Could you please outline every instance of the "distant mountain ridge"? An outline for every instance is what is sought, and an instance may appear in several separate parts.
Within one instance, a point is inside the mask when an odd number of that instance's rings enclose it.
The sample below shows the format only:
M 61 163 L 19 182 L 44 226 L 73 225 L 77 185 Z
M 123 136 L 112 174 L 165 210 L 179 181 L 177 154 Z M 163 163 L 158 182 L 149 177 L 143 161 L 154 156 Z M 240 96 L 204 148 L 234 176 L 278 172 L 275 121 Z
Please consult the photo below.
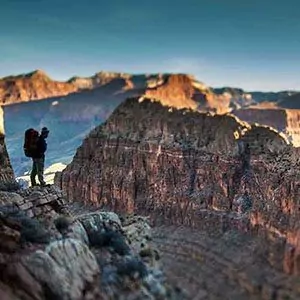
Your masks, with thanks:
M 300 110 L 286 109 L 280 107 L 280 100 L 291 92 L 271 93 L 246 92 L 242 89 L 226 87 L 222 88 L 212 88 L 188 74 L 134 74 L 111 72 L 100 72 L 90 77 L 74 77 L 65 82 L 53 81 L 44 71 L 38 70 L 31 73 L 7 77 L 0 79 L 0 103 L 3 107 L 7 146 L 16 175 L 20 176 L 29 171 L 31 162 L 24 155 L 22 151 L 23 135 L 26 128 L 33 127 L 40 130 L 44 125 L 50 128 L 49 145 L 46 162 L 46 168 L 57 163 L 69 164 L 76 150 L 91 130 L 103 123 L 120 104 L 129 98 L 135 97 L 158 102 L 165 106 L 177 109 L 188 108 L 195 111 L 203 111 L 210 114 L 224 114 L 231 113 L 248 122 L 270 126 L 290 137 L 290 141 L 296 146 L 300 146 L 300 128 L 298 121 Z M 271 98 L 272 102 L 264 101 Z
M 134 74 L 115 72 L 99 72 L 90 77 L 83 77 L 75 76 L 66 81 L 58 81 L 51 79 L 43 70 L 35 70 L 35 71 L 25 74 L 0 78 L 0 105 L 8 105 L 23 102 L 65 96 L 74 93 L 79 93 L 85 90 L 92 90 L 112 83 L 116 81 L 122 82 L 123 86 L 120 92 L 128 90 L 139 90 L 140 94 L 145 96 L 157 98 L 167 104 L 174 103 L 174 98 L 176 98 L 177 105 L 183 107 L 199 108 L 214 111 L 220 113 L 233 109 L 237 109 L 251 105 L 255 105 L 264 101 L 279 103 L 285 103 L 284 100 L 290 96 L 293 96 L 298 93 L 294 91 L 270 92 L 247 92 L 242 89 L 229 87 L 215 88 L 210 87 L 199 81 L 193 75 L 183 74 L 158 73 L 156 74 Z
M 30 73 L 16 76 L 11 76 L 0 79 L 0 105 L 6 105 L 23 102 L 58 96 L 66 95 L 76 91 L 77 89 L 76 87 L 68 83 L 54 81 L 44 72 L 40 70 L 37 70 Z

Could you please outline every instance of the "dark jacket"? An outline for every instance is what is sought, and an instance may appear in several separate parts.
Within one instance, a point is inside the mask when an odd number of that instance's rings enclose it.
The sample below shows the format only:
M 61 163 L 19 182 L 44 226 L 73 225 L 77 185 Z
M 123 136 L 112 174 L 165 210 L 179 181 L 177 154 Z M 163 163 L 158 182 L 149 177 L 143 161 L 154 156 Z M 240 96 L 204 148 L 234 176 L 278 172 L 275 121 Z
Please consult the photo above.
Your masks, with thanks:
M 47 145 L 46 141 L 44 137 L 40 136 L 37 143 L 37 148 L 34 154 L 33 158 L 43 158 L 45 157 L 45 153 L 47 149 Z

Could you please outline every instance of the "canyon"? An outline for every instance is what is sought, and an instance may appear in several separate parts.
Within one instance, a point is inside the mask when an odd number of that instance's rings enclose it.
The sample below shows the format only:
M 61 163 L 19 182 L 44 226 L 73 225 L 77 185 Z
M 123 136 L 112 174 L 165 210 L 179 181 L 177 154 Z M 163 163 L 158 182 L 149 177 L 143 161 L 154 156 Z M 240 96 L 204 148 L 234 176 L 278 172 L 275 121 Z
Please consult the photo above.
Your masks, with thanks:
M 128 215 L 122 218 L 113 212 L 102 211 L 90 205 L 86 206 L 78 205 L 69 201 L 61 190 L 54 186 L 40 187 L 21 189 L 16 183 L 5 144 L 4 132 L 1 132 L 0 149 L 0 168 L 1 172 L 0 181 L 0 296 L 1 300 L 47 300 L 52 299 L 85 300 L 108 299 L 146 299 L 186 299 L 179 287 L 172 286 L 167 281 L 161 267 L 159 252 L 151 243 L 152 237 L 152 231 L 146 218 L 134 215 Z
M 267 107 L 262 101 L 253 101 L 249 95 L 243 95 L 243 108 L 228 99 L 217 106 L 221 98 L 213 90 L 185 75 L 158 76 L 153 78 L 142 93 L 140 88 L 133 89 L 132 81 L 119 74 L 114 78 L 99 83 L 88 78 L 73 78 L 70 82 L 82 89 L 64 96 L 4 105 L 6 137 L 17 148 L 23 132 L 22 125 L 33 124 L 37 127 L 50 124 L 56 133 L 49 142 L 59 146 L 55 157 L 67 162 L 74 153 L 62 151 L 63 147 L 77 149 L 73 159 L 64 170 L 55 174 L 55 186 L 44 189 L 38 188 L 20 189 L 16 183 L 2 132 L 2 159 L 0 163 L 3 184 L 0 189 L 1 204 L 14 205 L 13 210 L 1 206 L 0 219 L 0 234 L 10 247 L 0 250 L 0 264 L 5 273 L 0 279 L 0 292 L 8 299 L 44 299 L 50 296 L 72 299 L 108 299 L 123 295 L 137 299 L 147 296 L 156 299 L 299 299 L 300 293 L 298 286 L 300 272 L 299 211 L 299 151 L 286 131 L 297 134 L 297 110 L 281 108 L 278 102 Z M 42 229 L 35 242 L 24 232 L 23 224 L 36 229 L 28 219 L 42 221 Z M 156 263 L 149 259 L 149 253 L 161 256 L 162 271 L 166 274 L 167 284 L 162 279 Z M 113 234 L 109 241 L 99 241 L 93 236 L 96 226 L 98 235 Z M 50 269 L 52 273 L 62 272 L 61 283 L 46 277 Z M 138 278 L 128 279 L 125 266 L 136 269 Z M 151 246 L 159 251 L 149 249 L 149 228 L 147 222 L 153 227 Z M 124 285 L 129 280 L 134 287 L 129 294 Z M 61 284 L 75 285 L 77 295 Z M 64 264 L 70 257 L 74 257 L 78 264 Z M 37 269 L 41 264 L 49 266 L 49 270 Z M 131 261 L 127 260 L 121 253 L 130 253 Z M 11 126 L 17 115 L 21 121 Z M 46 231 L 51 241 L 43 241 Z M 99 275 L 104 288 L 99 290 Z M 71 219 L 57 222 L 63 216 Z M 18 278 L 13 285 L 9 278 Z M 19 136 L 13 135 L 19 127 Z M 99 102 L 104 101 L 105 105 L 99 107 Z M 141 267 L 140 257 L 146 266 Z
M 55 184 L 61 188 L 72 201 L 90 203 L 102 209 L 110 209 L 123 215 L 134 213 L 148 216 L 155 229 L 154 242 L 162 252 L 163 264 L 172 282 L 178 284 L 185 282 L 189 299 L 256 299 L 299 299 L 297 279 L 300 273 L 299 256 L 300 252 L 299 241 L 299 169 L 300 163 L 298 150 L 292 146 L 286 136 L 266 126 L 254 125 L 242 121 L 233 115 L 213 115 L 194 111 L 190 109 L 176 109 L 162 105 L 159 101 L 143 98 L 131 98 L 122 103 L 104 123 L 92 130 L 77 150 L 72 162 L 60 173 L 56 173 Z
M 66 165 L 71 162 L 76 150 L 91 130 L 105 121 L 118 105 L 130 97 L 144 97 L 158 100 L 165 105 L 177 108 L 190 108 L 194 110 L 220 114 L 233 113 L 246 122 L 270 126 L 287 135 L 292 143 L 296 146 L 300 144 L 298 120 L 299 111 L 289 105 L 289 109 L 279 105 L 298 94 L 293 91 L 284 91 L 276 93 L 248 92 L 235 88 L 213 88 L 197 80 L 194 76 L 185 74 L 139 74 L 135 75 L 126 73 L 100 72 L 90 77 L 80 77 L 76 76 L 64 82 L 52 80 L 44 71 L 38 70 L 31 73 L 7 77 L 0 79 L 0 102 L 3 106 L 6 135 L 6 144 L 14 171 L 18 178 L 25 178 L 31 167 L 31 161 L 24 156 L 22 149 L 24 130 L 31 127 L 40 129 L 45 125 L 51 130 L 48 141 L 49 149 L 46 161 L 46 167 L 53 169 L 53 165 Z M 296 101 L 291 101 L 296 108 Z

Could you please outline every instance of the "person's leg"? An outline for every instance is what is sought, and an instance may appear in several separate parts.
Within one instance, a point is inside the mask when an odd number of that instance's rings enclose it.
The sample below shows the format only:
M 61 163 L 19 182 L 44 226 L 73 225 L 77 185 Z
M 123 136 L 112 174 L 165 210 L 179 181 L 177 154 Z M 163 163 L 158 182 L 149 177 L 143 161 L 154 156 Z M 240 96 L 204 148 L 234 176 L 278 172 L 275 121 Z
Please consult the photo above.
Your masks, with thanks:
M 44 159 L 42 158 L 38 160 L 37 169 L 38 178 L 41 185 L 46 185 L 46 184 L 43 177 L 44 169 Z
M 31 186 L 35 186 L 37 185 L 36 182 L 35 178 L 37 174 L 37 166 L 36 159 L 32 159 L 32 169 L 30 177 L 31 181 Z

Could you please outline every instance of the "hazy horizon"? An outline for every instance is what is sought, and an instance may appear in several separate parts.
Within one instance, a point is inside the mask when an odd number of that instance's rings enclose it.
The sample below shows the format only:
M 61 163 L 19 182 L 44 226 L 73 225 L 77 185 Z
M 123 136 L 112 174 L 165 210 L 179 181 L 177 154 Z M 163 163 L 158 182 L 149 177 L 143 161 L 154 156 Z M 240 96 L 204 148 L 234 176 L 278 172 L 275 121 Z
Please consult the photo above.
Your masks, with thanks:
M 102 70 L 129 73 L 191 73 L 199 80 L 212 87 L 232 87 L 241 88 L 247 91 L 265 91 L 300 90 L 299 66 L 300 62 L 300 40 L 296 38 L 300 33 L 300 25 L 298 14 L 299 3 L 295 0 L 288 0 L 282 3 L 269 0 L 245 2 L 234 0 L 223 1 L 219 0 L 205 0 L 171 1 L 156 0 L 142 3 L 136 0 L 129 0 L 125 2 L 118 0 L 103 3 L 93 0 L 82 2 L 72 0 L 58 1 L 33 0 L 29 2 L 18 0 L 2 0 L 0 14 L 0 77 L 25 73 L 38 69 L 44 70 L 52 79 L 64 81 L 74 76 L 88 77 Z

